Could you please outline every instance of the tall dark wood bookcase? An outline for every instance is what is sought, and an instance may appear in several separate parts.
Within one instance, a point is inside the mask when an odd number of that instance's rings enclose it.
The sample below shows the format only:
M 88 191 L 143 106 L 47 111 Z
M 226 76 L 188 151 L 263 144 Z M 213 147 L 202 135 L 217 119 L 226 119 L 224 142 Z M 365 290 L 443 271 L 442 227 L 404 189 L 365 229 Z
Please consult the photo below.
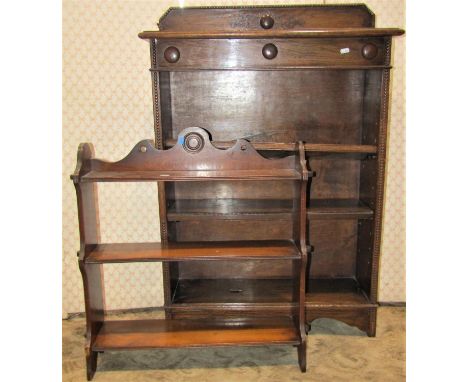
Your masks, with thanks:
M 404 33 L 398 28 L 375 28 L 374 14 L 364 5 L 310 6 L 171 8 L 159 20 L 159 31 L 143 31 L 139 36 L 150 43 L 153 88 L 155 137 L 157 149 L 166 149 L 176 145 L 178 133 L 188 126 L 200 126 L 210 131 L 215 146 L 228 149 L 236 138 L 245 138 L 266 157 L 281 157 L 297 149 L 296 141 L 304 141 L 308 165 L 313 178 L 309 185 L 307 206 L 309 255 L 305 303 L 308 322 L 323 317 L 334 318 L 356 326 L 374 337 L 376 329 L 377 296 L 384 188 L 392 37 Z M 159 208 L 162 242 L 241 240 L 261 240 L 274 235 L 278 240 L 291 237 L 290 190 L 280 182 L 251 182 L 247 184 L 223 181 L 214 185 L 202 182 L 186 183 L 159 182 Z M 195 264 L 181 261 L 163 264 L 165 306 L 167 318 L 225 317 L 235 315 L 256 315 L 269 311 L 286 311 L 290 305 L 287 295 L 281 294 L 292 283 L 290 266 L 281 262 L 273 265 L 221 262 Z M 271 291 L 285 298 L 271 300 Z

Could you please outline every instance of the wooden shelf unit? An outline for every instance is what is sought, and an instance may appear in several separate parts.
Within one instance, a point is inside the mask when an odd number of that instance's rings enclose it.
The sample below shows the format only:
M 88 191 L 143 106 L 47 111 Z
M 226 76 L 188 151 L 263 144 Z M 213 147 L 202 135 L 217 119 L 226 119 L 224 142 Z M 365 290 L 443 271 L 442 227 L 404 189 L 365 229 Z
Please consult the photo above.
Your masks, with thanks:
M 387 138 L 387 127 L 392 38 L 405 32 L 399 28 L 375 28 L 375 17 L 366 5 L 343 5 L 228 8 L 171 8 L 159 21 L 159 31 L 142 32 L 139 36 L 149 42 L 156 146 L 161 149 L 173 147 L 181 130 L 194 125 L 207 128 L 216 147 L 228 150 L 240 136 L 267 157 L 279 158 L 297 150 L 297 141 L 304 142 L 307 166 L 313 179 L 307 190 L 307 243 L 313 251 L 309 256 L 307 274 L 307 322 L 322 317 L 334 318 L 358 327 L 370 336 L 375 336 L 378 280 Z M 278 240 L 288 239 L 291 231 L 291 191 L 280 181 L 253 182 L 242 186 L 226 179 L 213 186 L 200 182 L 190 184 L 165 182 L 159 186 L 159 198 L 161 231 L 167 240 L 185 242 L 204 236 L 205 241 L 234 240 L 265 240 L 272 232 Z M 254 280 L 287 280 L 292 273 L 286 266 L 276 265 L 267 273 L 260 263 L 256 266 L 201 264 L 192 269 L 184 262 L 163 264 L 166 314 L 168 318 L 210 317 L 222 309 L 212 302 L 203 307 L 177 303 L 173 298 L 184 283 L 210 283 L 217 279 L 239 284 L 238 275 L 242 273 L 244 282 L 251 286 Z M 327 292 L 319 293 L 320 285 L 330 285 Z M 249 314 L 259 313 L 244 305 Z
M 158 150 L 147 140 L 139 142 L 125 158 L 116 162 L 109 162 L 94 158 L 93 146 L 88 143 L 80 144 L 76 170 L 71 176 L 77 192 L 80 238 L 79 264 L 84 284 L 87 326 L 86 354 L 88 379 L 92 379 L 96 369 L 98 351 L 177 347 L 260 345 L 294 345 L 298 347 L 298 357 L 301 370 L 305 371 L 306 360 L 305 289 L 305 276 L 307 257 L 305 241 L 306 227 L 306 190 L 309 172 L 306 167 L 304 145 L 297 143 L 298 152 L 282 158 L 272 159 L 262 157 L 246 140 L 240 140 L 228 149 L 218 149 L 211 144 L 208 132 L 201 128 L 194 127 L 183 130 L 179 135 L 176 145 L 168 150 Z M 161 243 L 101 243 L 100 238 L 96 182 L 152 181 L 193 184 L 193 179 L 208 185 L 227 180 L 234 183 L 269 182 L 289 182 L 292 193 L 288 203 L 288 221 L 294 226 L 288 239 L 245 240 L 242 236 L 239 240 L 202 241 L 181 241 L 164 239 Z M 221 268 L 227 263 L 246 265 L 261 262 L 266 269 L 285 263 L 291 268 L 290 280 L 295 280 L 282 292 L 290 298 L 289 310 L 266 311 L 256 317 L 251 317 L 240 311 L 228 318 L 173 320 L 169 318 L 158 320 L 106 321 L 104 311 L 104 294 L 102 282 L 102 263 L 161 262 L 180 264 L 187 263 L 192 270 L 210 263 L 219 263 Z M 262 301 L 252 301 L 252 309 L 261 312 Z M 279 291 L 271 290 L 272 299 L 282 299 L 274 294 Z M 199 177 L 200 169 L 205 175 Z M 205 204 L 205 211 L 211 207 Z M 167 179 L 160 174 L 168 174 Z
M 306 371 L 306 323 L 322 317 L 338 319 L 375 336 L 379 263 L 385 174 L 392 37 L 405 33 L 395 28 L 375 28 L 375 15 L 364 5 L 343 5 L 171 8 L 159 19 L 159 30 L 142 32 L 139 37 L 149 42 L 150 51 L 155 141 L 141 141 L 126 158 L 114 163 L 95 159 L 91 144 L 80 145 L 77 169 L 72 176 L 77 191 L 81 242 L 79 263 L 84 283 L 87 325 L 86 356 L 88 381 L 95 374 L 98 350 L 193 346 L 280 344 L 297 345 L 300 370 Z M 158 190 L 161 243 L 100 243 L 96 182 L 120 182 L 124 181 L 158 181 Z M 101 269 L 104 262 L 163 261 L 163 272 L 165 320 L 110 322 L 105 320 Z

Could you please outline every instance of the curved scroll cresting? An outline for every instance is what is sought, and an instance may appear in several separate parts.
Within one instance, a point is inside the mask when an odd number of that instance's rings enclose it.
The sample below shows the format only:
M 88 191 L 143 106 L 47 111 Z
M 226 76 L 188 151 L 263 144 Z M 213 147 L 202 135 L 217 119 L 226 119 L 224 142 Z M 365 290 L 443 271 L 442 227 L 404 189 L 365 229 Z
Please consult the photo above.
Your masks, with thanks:
M 83 171 L 76 171 L 75 176 L 79 173 L 80 178 L 85 179 L 98 178 L 99 173 L 107 173 L 106 176 L 110 177 L 111 172 L 114 177 L 107 180 L 117 180 L 119 173 L 127 172 L 126 177 L 132 177 L 129 173 L 138 172 L 142 178 L 151 178 L 151 171 L 155 179 L 166 175 L 168 180 L 172 178 L 183 177 L 184 172 L 190 177 L 189 172 L 195 172 L 192 176 L 203 177 L 223 177 L 223 173 L 229 178 L 235 171 L 240 178 L 244 176 L 261 178 L 271 176 L 287 177 L 301 179 L 301 173 L 298 168 L 297 156 L 293 155 L 278 159 L 269 159 L 260 155 L 249 142 L 243 139 L 239 139 L 234 146 L 228 149 L 219 149 L 212 145 L 207 131 L 199 127 L 189 127 L 180 132 L 176 145 L 169 150 L 159 150 L 154 147 L 153 141 L 149 140 L 140 141 L 125 158 L 115 163 L 89 157 L 81 158 L 81 166 Z M 167 173 L 158 175 L 159 171 Z

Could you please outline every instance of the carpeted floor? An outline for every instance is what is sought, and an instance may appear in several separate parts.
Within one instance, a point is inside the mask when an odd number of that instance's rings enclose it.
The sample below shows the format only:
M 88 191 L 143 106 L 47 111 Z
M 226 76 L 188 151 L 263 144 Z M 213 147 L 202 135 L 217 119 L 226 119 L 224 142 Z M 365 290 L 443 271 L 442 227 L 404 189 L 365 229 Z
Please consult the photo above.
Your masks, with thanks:
M 378 310 L 377 337 L 369 338 L 361 331 L 334 320 L 320 319 L 313 322 L 308 338 L 308 373 L 301 373 L 298 366 L 296 349 L 288 346 L 222 348 L 178 349 L 143 351 L 107 352 L 99 355 L 97 371 L 93 381 L 124 382 L 208 381 L 225 382 L 235 381 L 244 382 L 253 381 L 257 382 L 312 381 L 328 382 L 377 381 L 405 381 L 405 308 L 384 307 Z M 63 382 L 85 381 L 84 334 L 85 321 L 83 316 L 63 321 Z M 160 311 L 152 313 L 117 315 L 113 319 L 135 317 L 161 317 Z

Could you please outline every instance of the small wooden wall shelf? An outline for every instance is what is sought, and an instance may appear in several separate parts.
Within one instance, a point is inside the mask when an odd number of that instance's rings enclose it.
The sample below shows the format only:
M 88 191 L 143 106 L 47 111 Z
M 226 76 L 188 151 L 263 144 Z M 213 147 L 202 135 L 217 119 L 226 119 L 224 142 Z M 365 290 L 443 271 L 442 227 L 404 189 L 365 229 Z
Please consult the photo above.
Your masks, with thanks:
M 84 283 L 87 325 L 87 342 L 86 346 L 88 379 L 92 379 L 96 368 L 98 351 L 152 348 L 242 345 L 297 345 L 301 370 L 305 371 L 306 365 L 305 310 L 305 276 L 307 257 L 305 240 L 306 228 L 306 190 L 309 172 L 306 167 L 304 147 L 302 143 L 295 144 L 298 150 L 295 154 L 276 159 L 265 158 L 256 152 L 249 142 L 241 140 L 228 149 L 218 149 L 212 145 L 205 130 L 193 127 L 185 129 L 178 136 L 177 144 L 169 150 L 157 150 L 149 140 L 139 142 L 125 158 L 117 162 L 108 162 L 94 158 L 92 145 L 87 143 L 79 145 L 77 168 L 71 177 L 76 187 L 80 225 L 80 241 L 79 263 Z M 160 243 L 100 243 L 96 182 L 150 181 L 191 183 L 198 181 L 215 183 L 228 179 L 232 182 L 275 181 L 290 183 L 291 199 L 284 203 L 289 222 L 294 226 L 288 239 L 240 240 L 207 241 L 202 239 L 182 242 L 166 240 Z M 168 262 L 193 264 L 220 263 L 252 263 L 262 262 L 267 269 L 272 266 L 265 263 L 290 263 L 292 282 L 277 295 L 275 290 L 271 290 L 271 299 L 279 301 L 287 310 L 280 310 L 274 315 L 268 310 L 254 318 L 242 316 L 225 318 L 178 320 L 106 321 L 104 317 L 101 263 Z M 261 306 L 255 306 L 259 302 L 254 296 L 251 302 L 252 308 L 261 313 Z M 231 288 L 228 293 L 235 294 L 243 291 Z M 228 294 L 224 303 L 231 304 Z M 205 205 L 205 212 L 209 209 L 210 205 Z M 281 301 L 287 295 L 288 302 Z

